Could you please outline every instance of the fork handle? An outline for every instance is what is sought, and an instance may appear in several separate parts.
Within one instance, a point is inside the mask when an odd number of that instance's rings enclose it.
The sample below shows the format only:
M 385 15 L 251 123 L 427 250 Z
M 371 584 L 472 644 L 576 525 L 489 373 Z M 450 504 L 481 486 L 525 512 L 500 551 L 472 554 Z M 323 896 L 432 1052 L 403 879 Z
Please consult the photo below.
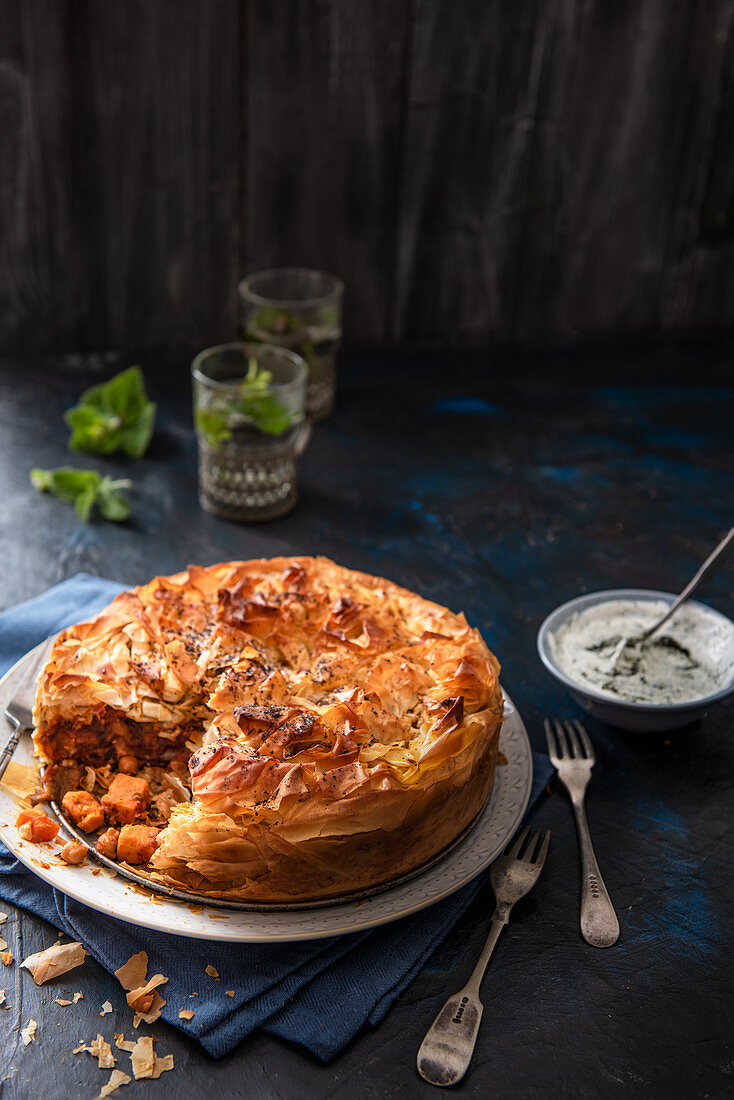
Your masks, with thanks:
M 583 798 L 571 797 L 577 828 L 581 860 L 582 879 L 580 925 L 582 935 L 586 942 L 595 947 L 608 947 L 613 945 L 619 937 L 619 923 L 612 903 L 602 878 L 591 841 Z
M 417 1058 L 417 1069 L 425 1081 L 443 1088 L 455 1084 L 464 1077 L 473 1056 L 483 1009 L 479 996 L 479 987 L 501 932 L 508 920 L 496 910 L 493 917 L 488 937 L 471 976 L 465 986 L 446 1001 L 423 1039 Z
M 1 780 L 5 772 L 15 750 L 19 742 L 21 735 L 24 731 L 20 723 L 16 723 L 15 728 L 13 733 L 0 754 L 0 778 Z

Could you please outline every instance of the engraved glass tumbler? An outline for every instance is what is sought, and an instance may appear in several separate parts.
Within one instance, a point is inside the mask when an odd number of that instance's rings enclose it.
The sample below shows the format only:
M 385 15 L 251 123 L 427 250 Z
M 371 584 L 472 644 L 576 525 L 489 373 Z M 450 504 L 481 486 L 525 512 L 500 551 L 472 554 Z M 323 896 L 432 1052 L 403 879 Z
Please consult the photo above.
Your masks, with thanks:
M 199 495 L 202 508 L 215 515 L 235 521 L 261 521 L 280 517 L 294 508 L 297 498 L 297 462 L 310 437 L 310 423 L 304 414 L 308 369 L 303 359 L 292 351 L 278 346 L 235 343 L 213 347 L 201 352 L 192 363 L 194 417 L 199 453 Z
M 278 268 L 251 274 L 239 283 L 241 328 L 245 340 L 279 345 L 293 350 L 306 360 L 309 370 L 306 410 L 313 422 L 322 420 L 333 411 L 336 386 L 336 358 L 341 336 L 342 304 L 344 285 L 338 277 L 320 271 L 302 268 Z

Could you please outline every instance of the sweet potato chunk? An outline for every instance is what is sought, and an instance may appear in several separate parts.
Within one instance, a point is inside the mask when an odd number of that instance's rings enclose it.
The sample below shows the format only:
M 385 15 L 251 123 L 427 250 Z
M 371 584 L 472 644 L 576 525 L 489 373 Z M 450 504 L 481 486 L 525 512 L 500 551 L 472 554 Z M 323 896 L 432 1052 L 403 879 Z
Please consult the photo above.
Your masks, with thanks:
M 103 796 L 101 801 L 107 820 L 121 824 L 130 824 L 148 807 L 150 800 L 150 792 L 148 783 L 145 779 L 124 774 L 119 772 L 114 778 L 107 793 Z
M 101 805 L 93 795 L 84 790 L 73 790 L 66 793 L 62 800 L 62 806 L 71 819 L 85 832 L 92 832 L 104 826 L 104 815 Z
M 34 810 L 24 810 L 18 816 L 16 823 L 22 838 L 35 843 L 53 839 L 59 831 L 59 825 L 42 812 Z
M 99 837 L 96 846 L 97 851 L 102 855 L 113 860 L 117 858 L 117 853 L 118 841 L 120 833 L 118 829 L 110 827 Z
M 133 864 L 141 864 L 147 862 L 152 856 L 156 849 L 158 843 L 157 838 L 159 830 L 151 826 L 139 825 L 125 825 L 121 828 L 117 848 L 117 859 Z

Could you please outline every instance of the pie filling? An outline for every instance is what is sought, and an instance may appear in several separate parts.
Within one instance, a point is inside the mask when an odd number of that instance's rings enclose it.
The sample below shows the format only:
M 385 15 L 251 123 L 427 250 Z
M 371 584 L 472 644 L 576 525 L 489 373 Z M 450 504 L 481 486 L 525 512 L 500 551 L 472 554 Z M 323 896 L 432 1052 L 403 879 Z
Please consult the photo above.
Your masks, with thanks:
M 80 829 L 95 836 L 100 853 L 146 869 L 153 878 L 210 896 L 258 901 L 325 897 L 378 884 L 413 869 L 447 846 L 476 816 L 492 789 L 502 711 L 498 664 L 475 629 L 462 617 L 381 579 L 346 570 L 323 558 L 226 563 L 162 579 L 121 595 L 95 619 L 62 632 L 42 676 L 37 697 L 35 747 L 44 764 L 45 797 L 53 797 Z

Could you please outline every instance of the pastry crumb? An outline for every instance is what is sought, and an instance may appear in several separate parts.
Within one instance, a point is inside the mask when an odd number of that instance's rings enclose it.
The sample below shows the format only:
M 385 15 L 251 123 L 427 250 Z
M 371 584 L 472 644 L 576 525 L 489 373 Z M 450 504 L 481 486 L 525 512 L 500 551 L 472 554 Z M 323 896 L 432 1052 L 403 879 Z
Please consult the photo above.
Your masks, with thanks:
M 56 943 L 43 951 L 34 953 L 22 961 L 21 966 L 29 970 L 36 984 L 40 985 L 75 968 L 83 963 L 87 953 L 80 941 L 64 944 Z
M 212 965 L 208 964 L 205 969 L 205 972 L 211 977 L 215 978 L 219 978 L 219 974 L 216 968 Z
M 123 1032 L 115 1035 L 115 1046 L 130 1053 L 135 1047 L 137 1042 L 125 1040 Z
M 153 1036 L 144 1036 L 139 1039 L 130 1054 L 133 1071 L 135 1079 L 157 1079 L 163 1072 L 174 1069 L 173 1055 L 168 1055 L 162 1058 L 158 1057 L 153 1050 Z
M 113 1011 L 113 1007 L 110 1001 L 106 1000 L 103 1004 L 100 1012 L 100 1016 L 103 1016 Z
M 190 1021 L 194 1016 L 195 1014 L 193 1010 L 181 1009 L 179 1012 L 179 1018 L 185 1019 Z
M 225 995 L 231 997 L 229 998 L 234 998 L 235 994 L 235 990 L 225 990 Z
M 74 1049 L 73 1053 L 76 1054 L 82 1051 L 86 1051 L 96 1057 L 98 1062 L 98 1067 L 104 1069 L 113 1068 L 116 1060 L 112 1052 L 110 1044 L 105 1041 L 102 1035 L 98 1033 L 95 1040 L 88 1046 L 83 1044 Z
M 26 1046 L 35 1040 L 37 1028 L 37 1021 L 33 1019 L 30 1019 L 27 1025 L 21 1031 L 21 1035 L 23 1043 Z
M 108 1081 L 102 1088 L 98 1097 L 94 1100 L 101 1100 L 115 1093 L 119 1087 L 129 1084 L 132 1079 L 130 1076 L 118 1069 L 114 1069 L 112 1072 Z

